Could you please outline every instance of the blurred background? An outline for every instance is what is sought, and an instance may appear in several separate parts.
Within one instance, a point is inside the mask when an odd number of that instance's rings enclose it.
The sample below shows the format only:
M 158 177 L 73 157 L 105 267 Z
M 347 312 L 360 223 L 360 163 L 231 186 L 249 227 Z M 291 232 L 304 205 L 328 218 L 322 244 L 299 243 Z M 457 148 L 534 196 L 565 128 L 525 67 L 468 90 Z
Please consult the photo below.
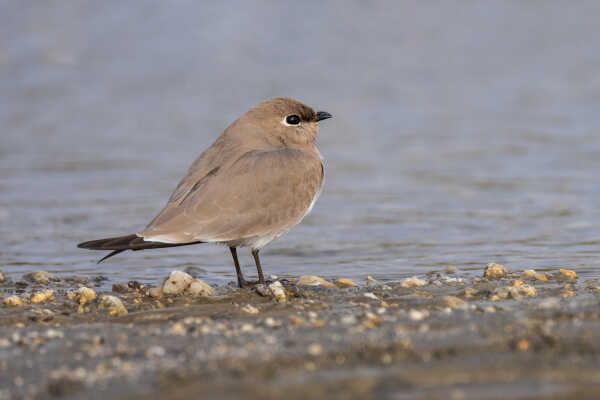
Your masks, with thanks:
M 181 1 L 124 2 L 108 0 L 71 2 L 0 2 L 0 268 L 8 275 L 43 269 L 67 275 L 106 275 L 111 282 L 131 279 L 152 282 L 174 268 L 198 267 L 202 278 L 211 283 L 226 283 L 235 277 L 228 250 L 210 245 L 122 254 L 98 266 L 94 264 L 104 253 L 76 249 L 77 242 L 139 231 L 157 214 L 192 161 L 236 118 L 258 102 L 274 96 L 290 96 L 336 116 L 322 124 L 317 142 L 327 162 L 325 189 L 311 214 L 295 229 L 263 250 L 263 267 L 267 274 L 395 278 L 453 266 L 479 272 L 486 262 L 500 262 L 513 269 L 570 267 L 585 277 L 598 277 L 600 234 L 600 31 L 598 2 L 528 1 L 467 2 L 463 1 L 211 2 Z M 241 251 L 243 264 L 252 266 L 248 251 Z

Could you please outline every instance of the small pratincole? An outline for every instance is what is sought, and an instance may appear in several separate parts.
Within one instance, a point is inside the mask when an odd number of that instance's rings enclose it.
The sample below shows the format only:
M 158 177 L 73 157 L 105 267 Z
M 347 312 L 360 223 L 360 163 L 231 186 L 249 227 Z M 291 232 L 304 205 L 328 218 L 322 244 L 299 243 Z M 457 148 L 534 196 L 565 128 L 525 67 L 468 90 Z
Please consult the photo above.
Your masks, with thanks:
M 311 210 L 321 191 L 324 174 L 322 159 L 315 143 L 319 122 L 332 117 L 330 113 L 313 109 L 291 98 L 273 98 L 255 106 L 230 125 L 211 146 L 195 160 L 172 194 L 164 208 L 143 231 L 133 234 L 79 243 L 78 247 L 95 250 L 114 250 L 98 262 L 127 250 L 140 250 L 171 247 L 203 243 L 217 243 L 229 246 L 233 258 L 239 287 L 246 285 L 237 257 L 237 247 L 250 247 L 254 258 L 260 283 L 265 283 L 259 258 L 259 250 L 288 231 L 302 220 Z

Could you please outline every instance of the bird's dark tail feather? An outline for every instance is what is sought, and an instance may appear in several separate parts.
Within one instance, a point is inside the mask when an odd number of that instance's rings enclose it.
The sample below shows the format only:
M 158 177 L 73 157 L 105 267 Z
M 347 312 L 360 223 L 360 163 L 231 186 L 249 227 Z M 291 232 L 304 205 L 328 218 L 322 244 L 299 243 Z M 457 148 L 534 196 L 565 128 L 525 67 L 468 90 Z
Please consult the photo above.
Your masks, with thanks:
M 177 244 L 144 241 L 144 239 L 132 233 L 131 235 L 95 240 L 84 242 L 77 245 L 80 248 L 95 250 L 114 250 L 97 262 L 100 263 L 105 260 L 126 250 L 140 250 L 160 248 L 173 247 L 203 243 L 199 241 L 186 243 L 175 243 Z

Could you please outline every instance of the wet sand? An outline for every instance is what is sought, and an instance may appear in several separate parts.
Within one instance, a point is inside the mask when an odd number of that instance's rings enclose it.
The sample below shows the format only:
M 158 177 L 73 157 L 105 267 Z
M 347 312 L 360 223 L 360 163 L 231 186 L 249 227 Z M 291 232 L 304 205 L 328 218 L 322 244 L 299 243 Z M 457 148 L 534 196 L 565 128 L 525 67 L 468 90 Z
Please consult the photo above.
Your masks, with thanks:
M 299 285 L 312 278 L 278 280 L 285 296 L 274 297 L 274 286 L 238 289 L 232 284 L 212 288 L 211 296 L 189 294 L 166 295 L 134 282 L 113 285 L 113 293 L 99 293 L 87 302 L 70 293 L 81 287 L 102 286 L 105 279 L 5 276 L 0 301 L 0 398 L 159 398 L 180 399 L 193 397 L 243 398 L 428 398 L 439 399 L 560 398 L 598 398 L 600 394 L 600 344 L 596 338 L 600 327 L 600 281 L 584 281 L 566 271 L 545 273 L 492 271 L 484 279 L 483 270 L 478 278 L 448 269 L 398 281 L 383 282 L 367 279 L 352 287 L 338 288 L 334 281 L 312 286 Z M 106 295 L 120 299 L 126 310 L 110 309 Z M 7 305 L 18 298 L 24 305 Z

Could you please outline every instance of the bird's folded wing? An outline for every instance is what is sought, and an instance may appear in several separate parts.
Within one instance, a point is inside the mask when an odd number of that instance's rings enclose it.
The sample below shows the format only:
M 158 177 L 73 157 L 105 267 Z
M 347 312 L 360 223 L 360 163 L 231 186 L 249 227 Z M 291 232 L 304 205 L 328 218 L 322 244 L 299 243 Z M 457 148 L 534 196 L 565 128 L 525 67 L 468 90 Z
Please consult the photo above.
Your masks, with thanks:
M 185 194 L 171 200 L 161 212 L 140 235 L 148 240 L 176 243 L 201 240 L 206 241 L 228 241 L 285 231 L 300 221 L 307 211 L 321 186 L 323 178 L 323 168 L 318 154 L 288 148 L 265 151 L 249 151 L 227 166 L 216 166 L 202 177 L 195 176 L 193 184 L 187 183 L 188 189 Z

